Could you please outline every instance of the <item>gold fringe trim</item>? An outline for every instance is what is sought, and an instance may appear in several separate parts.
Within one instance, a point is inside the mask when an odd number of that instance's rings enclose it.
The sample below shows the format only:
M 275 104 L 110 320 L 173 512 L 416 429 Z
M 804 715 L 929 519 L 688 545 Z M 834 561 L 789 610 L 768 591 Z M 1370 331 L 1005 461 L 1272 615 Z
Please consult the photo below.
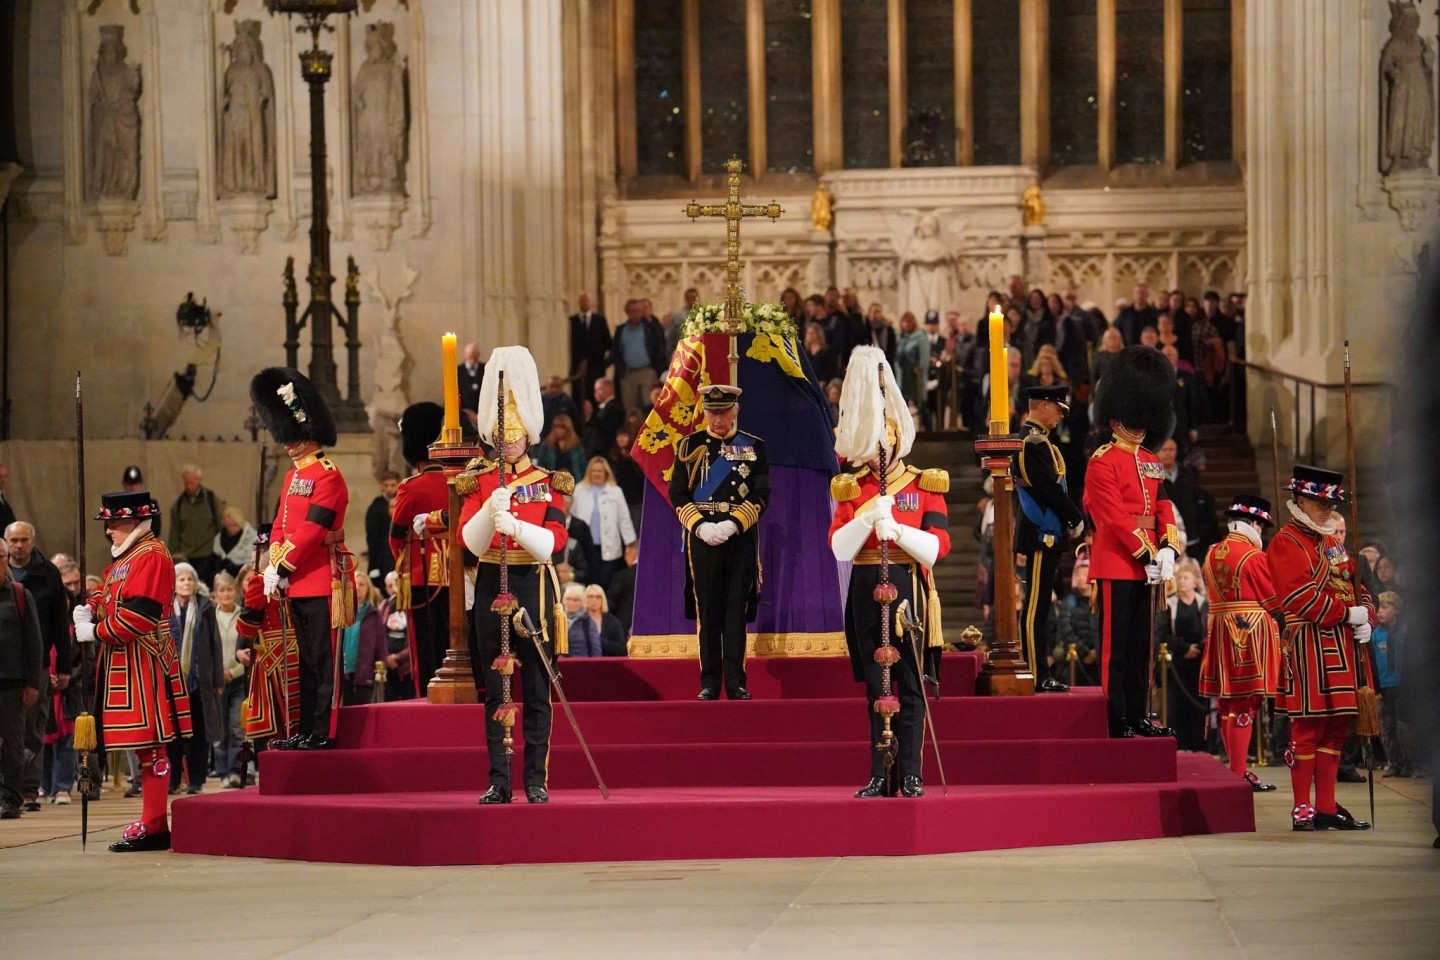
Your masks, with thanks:
M 750 634 L 747 638 L 747 656 L 772 657 L 841 656 L 848 655 L 843 632 L 828 633 L 772 633 Z M 632 636 L 627 644 L 628 654 L 634 658 L 698 658 L 698 636 L 694 634 L 680 635 L 662 635 Z

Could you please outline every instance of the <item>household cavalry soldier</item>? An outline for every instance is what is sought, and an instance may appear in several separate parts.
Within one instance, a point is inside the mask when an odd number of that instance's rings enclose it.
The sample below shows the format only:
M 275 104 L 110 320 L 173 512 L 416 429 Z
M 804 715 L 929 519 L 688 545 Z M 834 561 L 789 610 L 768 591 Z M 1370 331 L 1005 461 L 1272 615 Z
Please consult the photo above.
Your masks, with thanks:
M 1158 446 L 1173 428 L 1174 371 L 1164 355 L 1148 347 L 1134 346 L 1123 349 L 1097 389 L 1096 420 L 1110 429 L 1114 439 L 1095 451 L 1087 467 L 1082 505 L 1095 526 L 1090 572 L 1100 619 L 1102 642 L 1102 684 L 1107 697 L 1110 735 L 1116 738 L 1174 736 L 1173 730 L 1153 724 L 1148 714 L 1153 608 L 1152 589 L 1173 580 L 1175 561 L 1182 546 L 1170 501 L 1159 496 L 1165 471 L 1154 453 L 1143 444 Z
M 1271 502 L 1259 496 L 1237 493 L 1227 512 L 1229 535 L 1210 548 L 1202 569 L 1209 605 L 1208 630 L 1201 663 L 1199 690 L 1201 697 L 1218 699 L 1219 729 L 1232 771 L 1249 783 L 1254 792 L 1274 791 L 1274 784 L 1264 783 L 1246 767 L 1253 726 L 1266 696 L 1275 696 L 1280 668 L 1279 630 L 1274 616 L 1279 613 L 1268 560 L 1262 545 L 1263 528 L 1274 524 Z
M 828 537 L 836 560 L 853 563 L 846 600 L 845 633 L 855 681 L 866 683 L 871 753 L 870 780 L 855 796 L 865 798 L 899 795 L 913 799 L 924 795 L 921 764 L 925 704 L 919 659 L 928 660 L 926 673 L 934 677 L 943 640 L 932 571 L 934 564 L 950 551 L 946 495 L 950 477 L 945 470 L 916 468 L 903 462 L 914 441 L 914 424 L 883 351 L 864 345 L 853 350 L 842 387 L 836 442 L 836 455 L 856 468 L 832 479 L 831 492 L 836 505 Z M 896 718 L 899 772 L 887 770 L 882 752 L 872 748 L 880 739 L 885 722 L 874 707 L 882 692 L 883 666 L 874 659 L 881 642 L 882 607 L 873 594 L 880 580 L 881 541 L 889 543 L 889 577 L 897 592 L 890 614 L 897 619 L 901 604 L 906 605 L 919 631 L 892 630 L 891 636 L 900 658 L 891 668 L 891 682 L 901 708 Z M 885 495 L 881 494 L 879 453 L 885 447 Z
M 269 567 L 262 573 L 265 597 L 284 596 L 298 646 L 300 675 L 300 711 L 295 736 L 270 744 L 277 749 L 324 750 L 334 746 L 335 722 L 334 708 L 338 705 L 335 648 L 338 631 L 354 621 L 354 557 L 344 545 L 344 522 L 349 490 L 338 468 L 326 457 L 323 448 L 337 442 L 333 417 L 312 383 L 295 369 L 275 367 L 262 370 L 251 380 L 250 397 L 268 431 L 292 459 L 272 529 Z
M 740 387 L 715 384 L 701 389 L 704 427 L 679 441 L 672 470 L 670 501 L 685 532 L 684 545 L 686 555 L 685 616 L 697 621 L 701 670 L 699 700 L 717 700 L 722 686 L 729 700 L 751 700 L 746 684 L 746 624 L 755 620 L 759 597 L 758 522 L 768 502 L 771 486 L 764 442 L 756 436 L 737 430 Z
M 265 596 L 263 571 L 269 564 L 271 524 L 262 524 L 256 537 L 257 572 L 247 584 L 236 626 L 239 644 L 247 666 L 249 684 L 242 715 L 244 735 L 254 744 L 256 752 L 262 751 L 271 741 L 288 739 L 295 734 L 300 716 L 299 652 L 294 632 L 285 628 L 281 610 L 282 598 Z
M 527 450 L 540 440 L 543 417 L 538 377 L 533 357 L 524 347 L 496 347 L 485 370 L 478 413 L 480 436 L 498 452 L 496 461 L 477 461 L 456 479 L 464 498 L 460 520 L 462 541 L 478 558 L 470 648 L 477 688 L 486 703 L 486 729 L 489 760 L 489 787 L 479 799 L 481 805 L 512 802 L 510 763 L 503 746 L 508 726 L 495 716 L 503 701 L 502 670 L 512 670 L 522 705 L 524 745 L 523 771 L 526 799 L 531 803 L 548 803 L 547 775 L 552 716 L 548 672 L 542 659 L 568 652 L 566 622 L 552 557 L 567 544 L 566 499 L 574 490 L 574 478 L 567 473 L 547 471 L 532 464 Z M 520 625 L 522 609 L 535 625 L 529 638 L 516 625 L 510 630 L 512 660 L 502 658 L 501 617 Z M 505 545 L 509 596 L 501 600 L 501 539 Z M 503 431 L 498 416 L 504 403 Z
M 1289 521 L 1273 538 L 1267 552 L 1276 595 L 1284 615 L 1284 664 L 1276 707 L 1289 714 L 1292 740 L 1286 755 L 1293 791 L 1292 828 L 1297 831 L 1369 829 L 1370 824 L 1356 819 L 1335 800 L 1335 788 L 1342 751 L 1358 713 L 1357 659 L 1365 654 L 1375 619 L 1374 601 L 1357 576 L 1355 562 L 1336 533 L 1334 508 L 1345 500 L 1341 474 L 1311 466 L 1296 465 L 1290 483 Z
M 1023 447 L 1013 456 L 1012 473 L 1017 481 L 1020 509 L 1015 532 L 1015 553 L 1026 555 L 1028 573 L 1020 632 L 1039 692 L 1066 692 L 1070 687 L 1051 676 L 1047 660 L 1052 650 L 1052 597 L 1060 559 L 1067 538 L 1078 541 L 1084 527 L 1084 515 L 1067 493 L 1066 466 L 1062 455 L 1049 436 L 1069 411 L 1067 386 L 1033 386 L 1026 391 L 1029 412 L 1022 428 L 1024 435 Z
M 104 494 L 97 519 L 104 521 L 113 559 L 106 571 L 101 589 L 72 611 L 77 642 L 99 644 L 96 726 L 107 750 L 134 750 L 140 763 L 141 818 L 125 828 L 122 839 L 109 846 L 112 852 L 140 852 L 170 849 L 171 840 L 167 816 L 169 765 L 165 747 L 170 741 L 191 737 L 190 703 L 168 624 L 175 583 L 174 563 L 164 543 L 154 534 L 151 521 L 161 512 L 147 491 Z
M 430 401 L 408 406 L 399 422 L 404 459 L 419 472 L 400 483 L 393 504 L 389 544 L 394 556 L 398 582 L 397 609 L 408 611 L 411 654 L 417 696 L 424 697 L 431 678 L 444 662 L 449 643 L 448 561 L 449 557 L 447 516 L 449 500 L 448 481 L 441 464 L 429 458 L 429 446 L 438 440 L 443 426 L 444 408 Z

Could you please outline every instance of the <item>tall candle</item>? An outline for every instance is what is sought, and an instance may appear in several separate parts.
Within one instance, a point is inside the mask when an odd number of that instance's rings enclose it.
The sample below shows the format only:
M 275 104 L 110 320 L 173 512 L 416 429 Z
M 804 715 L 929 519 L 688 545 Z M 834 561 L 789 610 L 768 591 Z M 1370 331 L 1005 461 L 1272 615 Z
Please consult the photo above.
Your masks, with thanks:
M 447 333 L 442 336 L 442 366 L 444 393 L 444 417 L 443 426 L 446 431 L 459 430 L 459 398 L 457 344 L 457 336 L 453 333 Z
M 1009 433 L 1010 412 L 1008 374 L 1008 360 L 1005 338 L 1005 322 L 1003 313 L 996 307 L 989 313 L 990 387 L 990 419 L 992 424 L 999 422 L 1003 431 Z

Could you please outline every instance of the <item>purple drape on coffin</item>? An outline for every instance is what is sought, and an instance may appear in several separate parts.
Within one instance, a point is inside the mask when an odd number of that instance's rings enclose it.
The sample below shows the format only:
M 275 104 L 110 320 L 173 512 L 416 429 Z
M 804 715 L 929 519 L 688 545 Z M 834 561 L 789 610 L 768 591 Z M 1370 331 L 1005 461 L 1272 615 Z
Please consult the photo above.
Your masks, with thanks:
M 830 476 L 813 470 L 771 464 L 772 493 L 759 525 L 760 554 L 763 576 L 759 610 L 751 634 L 833 634 L 843 632 L 843 608 L 836 562 L 828 546 L 828 530 L 833 508 L 830 496 Z M 682 549 L 682 528 L 668 502 L 652 485 L 647 485 L 644 497 L 632 632 L 633 637 L 650 637 L 695 635 L 696 623 L 684 617 L 685 558 Z

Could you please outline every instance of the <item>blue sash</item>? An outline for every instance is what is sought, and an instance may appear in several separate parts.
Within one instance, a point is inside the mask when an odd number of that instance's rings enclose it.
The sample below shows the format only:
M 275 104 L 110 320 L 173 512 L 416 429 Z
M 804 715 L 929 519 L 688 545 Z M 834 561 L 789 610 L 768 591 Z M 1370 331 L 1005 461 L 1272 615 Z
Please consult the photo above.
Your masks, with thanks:
M 1041 506 L 1025 487 L 1018 487 L 1020 507 L 1025 516 L 1039 531 L 1047 546 L 1052 546 L 1059 539 L 1063 528 L 1060 520 L 1053 510 Z M 1067 489 L 1066 480 L 1062 477 L 1059 482 L 1063 492 Z
M 753 439 L 738 432 L 721 446 L 722 456 L 711 462 L 705 478 L 695 489 L 692 495 L 695 502 L 710 502 L 721 485 L 730 475 L 737 463 L 754 459 Z M 730 451 L 737 455 L 725 455 L 726 451 Z

